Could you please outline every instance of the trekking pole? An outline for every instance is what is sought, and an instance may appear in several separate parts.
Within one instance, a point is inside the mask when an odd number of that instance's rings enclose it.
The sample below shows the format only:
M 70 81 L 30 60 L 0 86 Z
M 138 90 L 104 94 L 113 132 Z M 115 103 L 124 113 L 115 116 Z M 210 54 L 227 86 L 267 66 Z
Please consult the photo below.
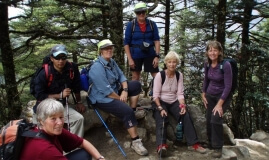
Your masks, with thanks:
M 66 96 L 66 102 L 67 116 L 67 128 L 70 133 L 70 126 L 69 113 L 68 99 L 68 96 Z M 67 84 L 65 84 L 65 88 L 67 88 Z
M 162 127 L 162 131 L 161 142 L 161 148 L 163 144 L 164 128 L 165 118 L 165 117 L 163 117 Z M 163 149 L 161 149 L 159 157 L 159 160 L 161 160 L 162 150 Z
M 112 133 L 109 129 L 108 127 L 101 116 L 97 109 L 92 105 L 92 107 L 96 113 L 99 118 L 102 122 L 105 127 L 110 134 L 114 141 L 117 145 L 120 150 L 125 158 L 127 158 L 127 155 L 126 154 L 116 139 Z

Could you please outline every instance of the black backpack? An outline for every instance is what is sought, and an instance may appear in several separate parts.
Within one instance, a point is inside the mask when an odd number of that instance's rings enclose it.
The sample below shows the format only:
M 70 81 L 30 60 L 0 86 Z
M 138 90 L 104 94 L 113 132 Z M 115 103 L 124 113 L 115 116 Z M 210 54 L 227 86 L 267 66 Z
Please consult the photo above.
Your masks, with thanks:
M 150 83 L 150 91 L 149 96 L 153 96 L 153 90 L 154 82 L 154 78 L 153 78 Z M 162 85 L 163 85 L 166 78 L 166 75 L 164 70 L 162 71 L 160 71 L 161 76 L 162 80 Z M 177 70 L 176 73 L 176 78 L 178 83 L 179 77 L 180 79 L 180 74 Z
M 38 75 L 44 68 L 45 71 L 46 79 L 47 83 L 47 87 L 51 87 L 50 86 L 53 80 L 53 74 L 51 72 L 51 67 L 50 62 L 51 64 L 50 55 L 49 55 L 45 57 L 44 57 L 42 65 L 42 67 L 36 69 L 36 71 L 32 76 L 30 82 L 30 95 L 31 93 L 34 97 L 35 95 L 35 79 Z M 69 69 L 69 76 L 72 81 L 74 77 L 74 75 L 73 64 L 71 62 L 67 61 L 67 63 L 69 63 L 71 67 Z
M 224 74 L 223 65 L 227 62 L 229 62 L 231 66 L 232 70 L 232 77 L 233 77 L 232 81 L 232 85 L 231 92 L 234 93 L 237 87 L 238 72 L 238 68 L 236 60 L 232 58 L 225 58 L 220 64 L 220 69 L 222 73 L 223 74 Z M 207 67 L 207 72 L 210 66 L 210 64 L 208 64 Z
M 25 119 L 21 119 L 19 120 L 13 120 L 9 122 L 9 123 L 2 127 L 0 135 L 0 156 L 1 160 L 16 160 L 20 159 L 20 155 L 24 144 L 25 138 L 25 137 L 40 138 L 48 140 L 48 137 L 44 134 L 40 132 L 35 132 L 31 130 L 36 126 L 32 123 L 28 123 Z
M 236 60 L 232 58 L 226 58 L 221 62 L 220 67 L 220 69 L 223 74 L 224 74 L 223 65 L 225 62 L 229 62 L 231 66 L 232 70 L 233 79 L 232 80 L 232 86 L 231 91 L 233 94 L 237 87 L 238 72 L 238 68 Z

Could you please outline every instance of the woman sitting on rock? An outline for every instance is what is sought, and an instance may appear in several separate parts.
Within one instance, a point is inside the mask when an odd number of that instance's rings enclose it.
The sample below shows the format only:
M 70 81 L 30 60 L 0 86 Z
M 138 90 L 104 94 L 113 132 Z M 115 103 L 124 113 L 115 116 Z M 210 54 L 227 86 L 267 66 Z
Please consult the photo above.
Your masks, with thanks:
M 184 128 L 184 133 L 187 143 L 189 151 L 190 150 L 196 151 L 200 153 L 205 153 L 206 151 L 198 142 L 198 140 L 193 123 L 189 114 L 186 110 L 186 108 L 184 97 L 183 74 L 177 71 L 176 72 L 176 68 L 179 63 L 179 57 L 176 52 L 170 51 L 166 56 L 164 60 L 167 69 L 164 70 L 165 75 L 165 79 L 162 85 L 162 79 L 161 72 L 157 73 L 157 74 L 154 80 L 153 93 L 153 99 L 155 103 L 153 103 L 155 122 L 156 120 L 156 134 L 157 152 L 163 157 L 166 153 L 168 146 L 166 143 L 166 139 L 168 116 L 167 118 L 169 112 L 178 122 L 181 118 Z M 177 79 L 177 74 L 179 75 Z M 164 121 L 166 123 L 163 125 Z

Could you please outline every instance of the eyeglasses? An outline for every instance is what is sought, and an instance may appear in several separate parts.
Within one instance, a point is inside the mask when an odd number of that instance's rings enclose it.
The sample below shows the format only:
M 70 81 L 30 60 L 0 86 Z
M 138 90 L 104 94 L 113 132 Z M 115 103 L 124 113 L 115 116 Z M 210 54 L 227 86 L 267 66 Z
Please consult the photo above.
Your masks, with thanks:
M 145 11 L 137 11 L 139 12 L 134 12 L 138 15 L 143 14 L 143 15 L 147 12 Z
M 107 46 L 109 47 L 102 48 L 102 50 L 113 50 L 114 47 L 112 46 Z
M 53 59 L 60 60 L 61 59 L 62 60 L 66 60 L 67 58 L 67 56 L 57 56 L 52 58 L 55 58 Z

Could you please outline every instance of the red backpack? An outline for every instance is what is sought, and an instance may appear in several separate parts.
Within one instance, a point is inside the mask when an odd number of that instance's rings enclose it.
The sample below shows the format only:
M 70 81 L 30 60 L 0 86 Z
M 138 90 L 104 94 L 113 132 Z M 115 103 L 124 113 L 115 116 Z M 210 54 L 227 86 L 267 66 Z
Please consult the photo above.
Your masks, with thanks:
M 35 95 L 35 82 L 34 84 L 35 79 L 43 68 L 44 68 L 46 77 L 47 85 L 47 87 L 51 87 L 50 86 L 53 80 L 53 74 L 51 72 L 51 65 L 50 67 L 49 62 L 51 62 L 50 57 L 50 55 L 46 56 L 43 60 L 43 62 L 42 67 L 38 68 L 34 74 L 33 75 L 30 82 L 30 92 L 34 97 Z M 69 63 L 71 67 L 69 69 L 69 76 L 72 81 L 74 78 L 74 73 L 73 66 L 72 62 L 67 61 L 67 63 Z

